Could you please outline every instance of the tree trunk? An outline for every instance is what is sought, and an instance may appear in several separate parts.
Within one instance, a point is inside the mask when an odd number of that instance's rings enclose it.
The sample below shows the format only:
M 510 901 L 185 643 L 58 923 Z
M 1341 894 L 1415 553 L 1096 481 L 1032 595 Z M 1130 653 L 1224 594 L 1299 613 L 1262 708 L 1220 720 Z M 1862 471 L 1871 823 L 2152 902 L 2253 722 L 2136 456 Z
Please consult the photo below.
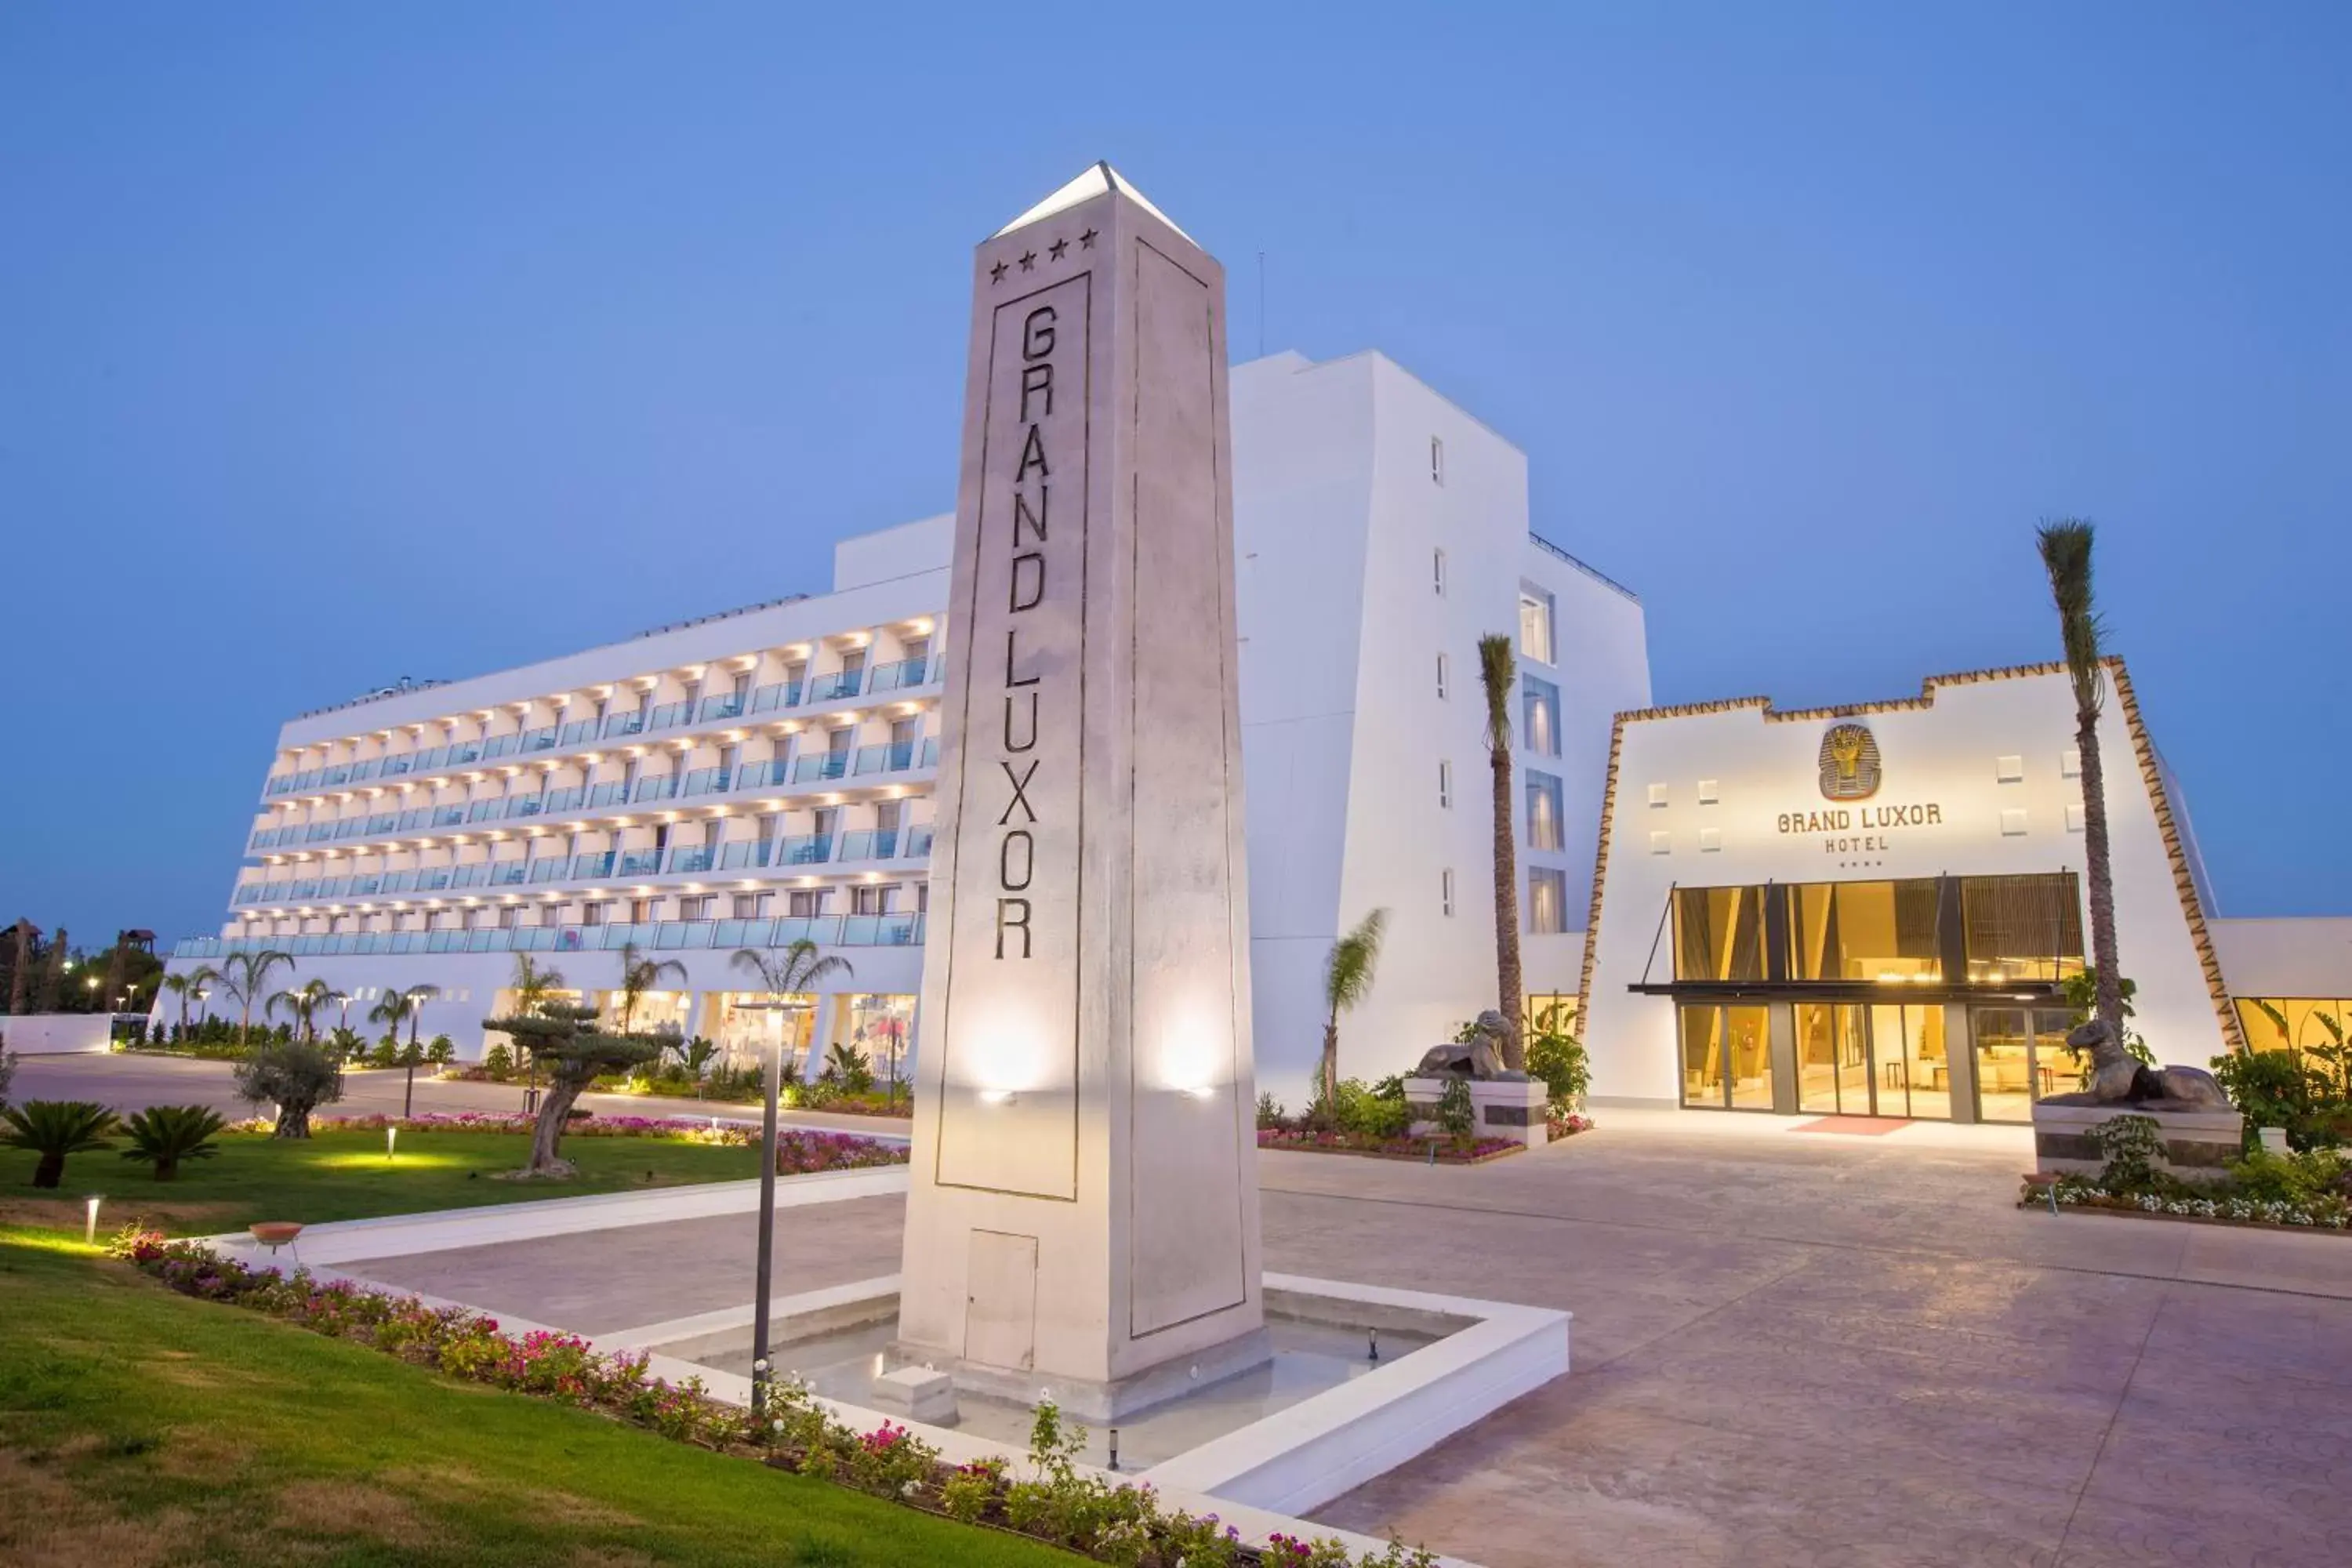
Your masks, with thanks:
M 274 1138 L 306 1140 L 310 1136 L 310 1108 L 281 1102 L 278 1120 L 273 1131 Z
M 569 1174 L 572 1168 L 559 1157 L 560 1142 L 571 1109 L 586 1085 L 583 1080 L 569 1079 L 563 1074 L 551 1074 L 551 1085 L 541 1103 L 535 1124 L 528 1173 Z
M 1500 1009 L 1506 1026 L 1501 1053 L 1506 1069 L 1524 1072 L 1523 988 L 1516 889 L 1516 859 L 1511 795 L 1511 759 L 1506 747 L 1490 751 L 1493 779 L 1493 832 L 1495 915 Z
M 60 1186 L 66 1156 L 61 1152 L 45 1152 L 40 1155 L 32 1180 L 32 1185 L 37 1188 L 56 1189 Z
M 1326 1104 L 1336 1108 L 1336 1091 L 1338 1079 L 1339 1059 L 1338 1054 L 1339 1034 L 1336 1015 L 1327 1023 L 1323 1043 L 1321 1070 L 1323 1095 Z
M 2119 1043 L 2123 1037 L 2123 1004 L 2120 970 L 2116 947 L 2115 908 L 2103 769 L 2096 728 L 2095 711 L 2079 714 L 2078 743 L 2084 808 L 2084 849 L 2091 926 L 2096 1016 L 2108 1024 Z
M 165 1159 L 157 1161 L 153 1177 L 158 1181 L 175 1181 L 178 1172 L 178 1163 L 176 1159 Z

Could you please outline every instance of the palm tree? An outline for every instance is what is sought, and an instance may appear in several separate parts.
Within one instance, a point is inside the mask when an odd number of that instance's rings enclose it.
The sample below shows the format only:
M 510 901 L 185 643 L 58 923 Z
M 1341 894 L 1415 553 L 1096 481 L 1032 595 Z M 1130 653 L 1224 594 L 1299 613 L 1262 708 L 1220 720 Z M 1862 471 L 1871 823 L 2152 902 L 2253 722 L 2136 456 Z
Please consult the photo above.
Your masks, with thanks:
M 645 994 L 657 987 L 666 977 L 684 981 L 688 973 L 680 962 L 654 959 L 644 955 L 634 942 L 625 943 L 619 952 L 622 968 L 622 1003 L 616 1017 L 623 1036 L 632 1033 L 635 1014 Z
M 237 952 L 226 956 L 217 974 L 218 984 L 240 1005 L 240 1046 L 247 1044 L 252 1005 L 266 995 L 268 976 L 280 963 L 290 969 L 295 963 L 292 954 L 279 950 L 268 950 L 257 952 Z
M 789 999 L 808 994 L 817 983 L 834 974 L 854 976 L 853 965 L 838 956 L 820 957 L 817 944 L 803 938 L 779 952 L 746 948 L 738 950 L 730 958 L 730 966 L 758 974 L 767 1000 L 773 1005 L 787 1005 Z
M 1511 1071 L 1524 1071 L 1523 988 L 1516 887 L 1517 876 L 1511 789 L 1513 741 L 1509 710 L 1516 681 L 1516 664 L 1510 637 L 1500 633 L 1481 637 L 1477 647 L 1486 707 L 1485 738 L 1492 773 L 1494 890 L 1499 999 L 1506 1030 L 1501 1043 L 1504 1066 Z
M 422 1003 L 438 994 L 436 985 L 424 984 L 396 991 L 388 988 L 368 1016 L 369 1021 L 385 1024 L 395 1039 L 400 1023 L 405 1019 L 410 1028 L 409 1049 L 402 1054 L 406 1071 L 403 1115 L 405 1119 L 413 1113 L 414 1070 L 418 1058 L 417 1037 Z
M 1322 1064 L 1322 1093 L 1325 1105 L 1336 1108 L 1339 1076 L 1339 1021 L 1341 1012 L 1351 1010 L 1364 1001 L 1372 985 L 1388 913 L 1384 907 L 1371 910 L 1354 929 L 1335 942 L 1327 959 L 1323 986 L 1328 1015 L 1324 1036 Z
M 265 1005 L 265 1017 L 272 1016 L 280 1005 L 284 1005 L 301 1027 L 303 1038 L 307 1041 L 316 1041 L 315 1013 L 318 1007 L 329 1001 L 334 994 L 323 979 L 314 977 L 300 987 L 281 991 L 271 995 Z
M 2064 519 L 2040 526 L 2036 538 L 2060 619 L 2064 657 L 2075 700 L 2084 814 L 2085 870 L 2091 921 L 2096 1016 L 2109 1026 L 2117 1041 L 2123 1038 L 2123 998 L 2116 941 L 2114 889 L 2097 722 L 2106 693 L 2102 652 L 2103 626 L 2095 607 L 2092 568 L 2094 526 L 2085 519 Z
M 527 953 L 517 953 L 509 988 L 516 995 L 515 1014 L 527 1016 L 539 1015 L 542 1007 L 564 984 L 563 975 L 552 966 L 541 967 Z M 529 1058 L 526 1102 L 527 1110 L 537 1101 L 538 1057 L 526 1051 Z
M 162 980 L 163 989 L 176 997 L 180 1028 L 184 1037 L 188 1029 L 188 1007 L 191 998 L 200 996 L 207 987 L 218 980 L 218 973 L 208 965 L 201 965 L 183 973 L 166 973 Z

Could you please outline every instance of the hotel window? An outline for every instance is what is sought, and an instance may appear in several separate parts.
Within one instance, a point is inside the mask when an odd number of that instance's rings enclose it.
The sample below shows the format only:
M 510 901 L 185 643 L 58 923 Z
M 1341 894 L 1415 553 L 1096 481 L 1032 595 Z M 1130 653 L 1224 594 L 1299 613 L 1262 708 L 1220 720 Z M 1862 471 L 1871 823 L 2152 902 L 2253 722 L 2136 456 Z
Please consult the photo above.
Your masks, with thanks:
M 2346 1037 L 2352 1037 L 2352 998 L 2234 997 L 2236 1009 L 2250 1047 L 2256 1051 L 2299 1051 L 2305 1066 L 2336 1079 L 2341 1070 L 2337 1058 Z
M 1441 651 L 1435 657 L 1435 689 L 1437 697 L 1442 700 L 1448 698 L 1450 668 L 1448 656 Z
M 498 911 L 497 925 L 499 929 L 509 930 L 515 929 L 520 923 L 520 909 L 517 906 L 503 906 Z
M 1453 804 L 1452 777 L 1450 761 L 1441 759 L 1438 764 L 1438 793 L 1440 808 L 1450 809 Z
M 582 923 L 589 927 L 600 927 L 605 923 L 610 905 L 604 901 L 589 901 L 583 904 Z
M 630 900 L 630 922 L 637 924 L 647 923 L 653 919 L 654 900 L 646 898 L 637 898 Z
M 1555 775 L 1531 771 L 1524 775 L 1528 843 L 1532 849 L 1559 850 L 1563 847 L 1562 811 L 1562 782 Z
M 679 908 L 678 918 L 683 921 L 704 921 L 711 918 L 713 900 L 711 895 L 680 897 L 678 902 Z
M 1442 914 L 1451 918 L 1455 912 L 1455 897 L 1454 872 L 1450 867 L 1443 870 L 1441 876 L 1441 898 Z
M 1446 554 L 1441 547 L 1433 552 L 1433 591 L 1439 596 L 1444 596 L 1447 588 Z
M 1520 633 L 1519 650 L 1522 657 L 1548 666 L 1556 664 L 1554 635 L 1554 596 L 1548 593 L 1523 583 L 1519 599 Z
M 865 916 L 877 916 L 888 913 L 897 889 L 896 885 L 859 885 L 852 889 L 852 914 Z
M 1430 472 L 1433 482 L 1442 485 L 1444 481 L 1444 455 L 1443 440 L 1433 435 L 1430 440 Z
M 761 914 L 761 895 L 746 893 L 733 895 L 731 908 L 731 918 L 740 920 L 758 918 Z
M 2084 945 L 2081 899 L 2074 872 L 1969 878 L 1961 879 L 1961 901 L 1969 981 L 1992 984 L 2026 979 L 2055 981 L 2084 972 Z
M 1559 688 L 1550 682 L 1530 676 L 1522 676 L 1523 748 L 1537 754 L 1554 757 L 1560 755 Z
M 823 917 L 825 896 L 825 889 L 796 889 L 789 892 L 788 899 L 789 919 L 814 919 Z
M 1566 879 L 1564 870 L 1548 868 L 1530 868 L 1528 877 L 1528 930 L 1534 934 L 1555 934 L 1565 931 Z

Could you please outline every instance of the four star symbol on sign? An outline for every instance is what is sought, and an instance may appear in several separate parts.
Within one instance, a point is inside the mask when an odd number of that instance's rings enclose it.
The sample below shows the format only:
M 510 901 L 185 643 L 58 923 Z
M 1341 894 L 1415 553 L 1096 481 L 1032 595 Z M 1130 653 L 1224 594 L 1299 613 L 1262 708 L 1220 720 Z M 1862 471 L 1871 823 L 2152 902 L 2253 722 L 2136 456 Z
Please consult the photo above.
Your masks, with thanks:
M 1071 241 L 1066 237 L 1057 238 L 1045 248 L 1048 259 L 1057 262 L 1064 259 Z M 987 269 L 992 284 L 1001 284 L 1013 264 L 1000 258 Z M 1025 250 L 1016 258 L 1020 270 L 1026 272 L 1034 270 L 1039 253 L 1034 250 Z M 1094 248 L 1098 234 L 1097 229 L 1090 227 L 1077 237 L 1078 247 L 1083 250 Z

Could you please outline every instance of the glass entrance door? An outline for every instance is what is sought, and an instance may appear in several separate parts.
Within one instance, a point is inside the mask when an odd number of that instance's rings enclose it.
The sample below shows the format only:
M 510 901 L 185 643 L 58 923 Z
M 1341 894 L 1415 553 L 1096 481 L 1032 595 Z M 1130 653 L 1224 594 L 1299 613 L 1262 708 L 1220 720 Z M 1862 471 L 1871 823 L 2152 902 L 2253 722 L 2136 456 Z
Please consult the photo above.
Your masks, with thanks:
M 1685 1004 L 1678 1008 L 1684 1105 L 1690 1109 L 1772 1110 L 1769 1009 L 1759 1005 L 1717 1005 L 1711 1004 Z
M 1868 1008 L 1879 1115 L 1947 1121 L 1950 1117 L 1951 1094 L 1941 1005 L 1869 1005 Z
M 1814 1114 L 1875 1115 L 1869 1031 L 1864 1007 L 1851 1004 L 1800 1003 L 1795 1005 L 1796 1049 L 1800 1110 Z

